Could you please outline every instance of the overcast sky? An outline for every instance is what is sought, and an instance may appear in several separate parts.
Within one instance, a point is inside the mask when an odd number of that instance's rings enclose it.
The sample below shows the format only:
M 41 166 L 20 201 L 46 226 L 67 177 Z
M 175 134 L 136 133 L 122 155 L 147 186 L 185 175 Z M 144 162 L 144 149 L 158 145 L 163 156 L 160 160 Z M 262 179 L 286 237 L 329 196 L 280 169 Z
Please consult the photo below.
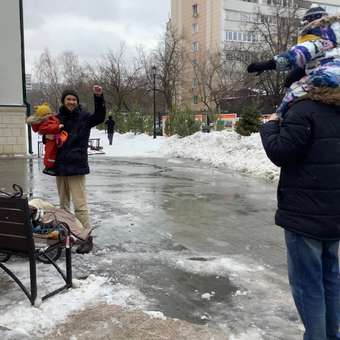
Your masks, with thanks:
M 31 72 L 34 64 L 43 50 L 48 48 L 53 56 L 65 51 L 73 51 L 83 60 L 90 61 L 99 57 L 110 49 L 117 50 L 123 41 L 128 48 L 134 49 L 139 46 L 143 46 L 148 49 L 154 48 L 165 30 L 166 24 L 170 14 L 170 0 L 24 0 L 25 47 L 27 73 Z

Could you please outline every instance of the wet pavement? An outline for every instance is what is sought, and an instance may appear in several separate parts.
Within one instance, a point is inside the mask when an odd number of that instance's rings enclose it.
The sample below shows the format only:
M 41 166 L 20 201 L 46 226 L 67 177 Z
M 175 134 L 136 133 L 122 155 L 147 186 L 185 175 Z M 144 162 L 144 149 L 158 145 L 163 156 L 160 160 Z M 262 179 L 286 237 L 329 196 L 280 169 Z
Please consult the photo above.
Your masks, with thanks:
M 88 196 L 94 228 L 95 250 L 90 256 L 74 256 L 75 276 L 84 277 L 91 273 L 110 277 L 116 283 L 134 287 L 144 295 L 143 309 L 160 311 L 167 317 L 186 321 L 192 324 L 207 325 L 236 334 L 254 327 L 261 331 L 264 339 L 299 339 L 301 334 L 297 317 L 290 298 L 286 276 L 286 262 L 282 231 L 273 225 L 273 216 L 275 208 L 276 190 L 275 185 L 256 179 L 241 176 L 224 169 L 216 169 L 191 161 L 156 159 L 115 159 L 97 155 L 90 158 L 91 175 L 87 177 Z M 10 188 L 12 182 L 21 185 L 31 196 L 44 198 L 54 204 L 58 203 L 54 178 L 41 174 L 42 166 L 39 160 L 13 159 L 0 159 L 0 187 Z M 131 301 L 131 306 L 141 304 Z M 224 266 L 229 258 L 231 263 Z

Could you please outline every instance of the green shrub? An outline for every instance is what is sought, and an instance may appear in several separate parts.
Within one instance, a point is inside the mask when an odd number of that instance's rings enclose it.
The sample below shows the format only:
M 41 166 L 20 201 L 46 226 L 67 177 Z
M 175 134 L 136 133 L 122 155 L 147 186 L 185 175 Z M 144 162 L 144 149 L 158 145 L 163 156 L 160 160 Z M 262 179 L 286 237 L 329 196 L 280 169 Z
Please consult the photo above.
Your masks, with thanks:
M 167 135 L 172 135 L 176 134 L 182 137 L 191 135 L 201 129 L 201 123 L 195 120 L 193 113 L 189 111 L 179 111 L 177 112 L 170 113 L 168 118 L 165 124 L 165 131 Z
M 239 134 L 243 136 L 248 136 L 252 134 L 250 133 L 258 132 L 261 124 L 260 120 L 261 116 L 257 109 L 258 108 L 255 105 L 251 106 L 247 106 L 243 108 L 240 114 L 240 118 L 238 122 L 236 123 L 235 127 L 235 131 Z
M 120 133 L 125 133 L 129 130 L 127 130 L 127 125 L 124 113 L 118 112 L 114 114 L 113 118 L 115 121 L 115 130 Z

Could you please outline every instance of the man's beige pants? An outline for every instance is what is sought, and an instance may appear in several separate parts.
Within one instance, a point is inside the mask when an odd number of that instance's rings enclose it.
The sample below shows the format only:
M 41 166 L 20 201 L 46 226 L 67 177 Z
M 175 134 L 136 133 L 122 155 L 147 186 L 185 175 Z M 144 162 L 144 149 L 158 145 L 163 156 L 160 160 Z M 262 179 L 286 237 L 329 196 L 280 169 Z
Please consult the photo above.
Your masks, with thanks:
M 70 201 L 72 197 L 73 208 L 74 206 L 74 212 L 76 216 L 80 221 L 86 229 L 91 227 L 89 215 L 89 210 L 87 205 L 87 201 L 85 183 L 85 175 L 80 175 L 76 176 L 57 176 L 56 180 L 60 203 L 60 208 L 70 211 Z

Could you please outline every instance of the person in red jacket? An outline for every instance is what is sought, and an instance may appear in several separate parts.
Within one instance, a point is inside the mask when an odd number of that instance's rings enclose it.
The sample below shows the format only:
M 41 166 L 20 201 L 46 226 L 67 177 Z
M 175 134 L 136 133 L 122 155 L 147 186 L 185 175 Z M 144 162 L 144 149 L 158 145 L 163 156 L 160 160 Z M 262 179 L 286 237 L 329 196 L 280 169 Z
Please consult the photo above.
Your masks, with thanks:
M 34 114 L 27 118 L 27 124 L 31 125 L 34 132 L 37 132 L 42 135 L 53 135 L 55 139 L 45 139 L 45 146 L 44 163 L 45 167 L 43 173 L 50 175 L 55 175 L 55 171 L 54 169 L 57 152 L 58 147 L 61 147 L 67 139 L 68 135 L 66 131 L 62 130 L 64 126 L 57 117 L 50 108 L 46 102 L 44 104 L 37 106 Z

